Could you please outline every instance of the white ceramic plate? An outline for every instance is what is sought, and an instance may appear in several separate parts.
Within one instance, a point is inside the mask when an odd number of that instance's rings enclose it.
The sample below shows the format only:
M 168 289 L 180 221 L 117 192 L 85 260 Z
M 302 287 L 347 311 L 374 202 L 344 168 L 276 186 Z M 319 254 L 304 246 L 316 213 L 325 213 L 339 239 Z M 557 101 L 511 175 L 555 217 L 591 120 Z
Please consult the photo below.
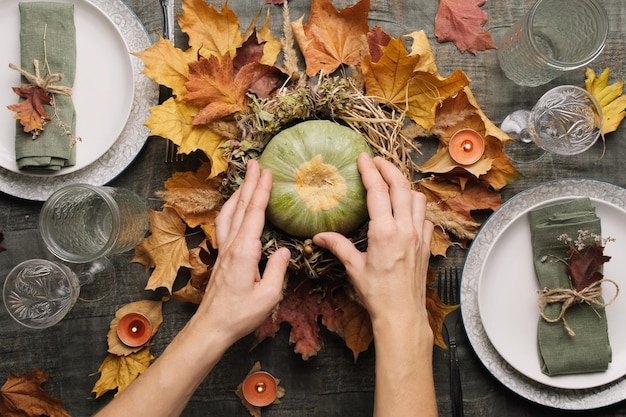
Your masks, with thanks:
M 20 64 L 19 41 L 19 0 L 3 0 L 0 4 L 0 39 L 4 39 L 3 47 L 0 51 L 0 191 L 22 198 L 34 200 L 45 200 L 55 189 L 68 182 L 83 182 L 99 185 L 106 183 L 117 175 L 133 160 L 144 144 L 149 132 L 143 125 L 149 114 L 149 107 L 158 101 L 158 86 L 140 73 L 143 68 L 141 61 L 129 53 L 141 51 L 151 44 L 148 34 L 133 12 L 120 0 L 56 0 L 75 4 L 75 17 L 77 48 L 77 73 L 73 91 L 73 98 L 77 114 L 76 135 L 83 139 L 77 145 L 77 164 L 54 173 L 20 171 L 16 166 L 14 144 L 15 125 L 14 114 L 5 107 L 18 101 L 11 88 L 20 84 L 20 74 L 8 68 L 9 63 Z
M 620 271 L 625 271 L 626 261 L 620 255 L 626 248 L 626 189 L 600 181 L 571 179 L 552 182 L 524 191 L 509 200 L 487 220 L 468 251 L 462 282 L 462 313 L 469 339 L 477 354 L 489 370 L 508 387 L 519 394 L 538 403 L 562 409 L 588 409 L 608 405 L 626 398 L 626 333 L 619 326 L 626 313 L 626 300 L 621 296 L 607 308 L 610 341 L 613 349 L 613 360 L 607 372 L 549 377 L 540 372 L 537 349 L 536 326 L 539 317 L 536 302 L 537 285 L 532 264 L 532 252 L 527 214 L 530 209 L 551 202 L 579 197 L 591 197 L 602 220 L 603 235 L 613 237 L 617 240 L 608 244 L 605 253 L 613 258 L 604 267 L 604 275 L 624 286 L 626 282 Z M 607 297 L 613 289 L 606 287 Z

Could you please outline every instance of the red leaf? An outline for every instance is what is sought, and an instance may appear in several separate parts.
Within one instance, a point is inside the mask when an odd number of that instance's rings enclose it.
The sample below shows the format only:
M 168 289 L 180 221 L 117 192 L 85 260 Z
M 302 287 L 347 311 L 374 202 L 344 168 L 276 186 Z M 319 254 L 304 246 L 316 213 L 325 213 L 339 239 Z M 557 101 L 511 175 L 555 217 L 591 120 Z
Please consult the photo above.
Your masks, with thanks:
M 460 52 L 464 52 L 468 51 L 474 54 L 478 51 L 497 48 L 489 32 L 482 27 L 488 20 L 487 14 L 479 8 L 486 3 L 486 0 L 440 0 L 439 7 L 435 19 L 435 25 L 434 32 L 439 42 L 453 41 Z
M 582 254 L 574 247 L 570 246 L 567 253 L 569 259 L 569 263 L 567 267 L 567 272 L 570 276 L 572 284 L 577 291 L 580 291 L 597 281 L 602 279 L 603 275 L 600 271 L 600 267 L 605 263 L 609 261 L 610 257 L 603 254 L 604 247 L 595 244 L 588 247 Z
M 331 292 L 323 282 L 305 277 L 295 276 L 290 278 L 289 283 L 284 293 L 284 297 L 279 306 L 278 311 L 262 324 L 256 331 L 253 348 L 262 342 L 265 338 L 274 336 L 279 330 L 282 323 L 286 322 L 291 324 L 290 343 L 295 345 L 295 352 L 300 353 L 305 361 L 316 355 L 323 346 L 323 342 L 319 334 L 318 318 L 322 317 L 323 324 L 331 331 L 341 334 L 341 311 L 331 297 Z

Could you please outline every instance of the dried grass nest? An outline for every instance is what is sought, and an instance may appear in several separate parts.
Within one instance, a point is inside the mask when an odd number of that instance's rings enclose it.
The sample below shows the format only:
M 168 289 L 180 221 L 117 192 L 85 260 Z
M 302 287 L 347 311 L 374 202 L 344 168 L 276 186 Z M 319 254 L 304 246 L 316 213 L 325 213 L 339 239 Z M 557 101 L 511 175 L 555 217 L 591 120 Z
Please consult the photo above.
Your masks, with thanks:
M 338 77 L 320 76 L 315 83 L 302 77 L 299 81 L 283 86 L 277 93 L 266 99 L 250 96 L 252 109 L 250 113 L 238 115 L 239 140 L 232 142 L 225 155 L 228 161 L 228 166 L 221 190 L 224 197 L 230 196 L 244 180 L 247 161 L 252 158 L 258 159 L 266 145 L 277 133 L 302 121 L 314 119 L 331 120 L 345 125 L 360 133 L 369 144 L 374 154 L 381 156 L 393 163 L 409 178 L 413 178 L 418 169 L 413 157 L 419 150 L 419 144 L 412 139 L 418 135 L 412 130 L 421 129 L 414 124 L 407 126 L 404 112 L 389 106 L 383 106 L 373 98 L 365 96 L 359 86 L 358 77 Z M 344 267 L 332 253 L 314 245 L 310 239 L 303 239 L 289 235 L 267 222 L 261 241 L 263 256 L 268 258 L 278 247 L 287 247 L 291 252 L 290 268 L 299 271 L 303 271 L 311 278 L 344 276 Z M 361 250 L 367 249 L 367 223 L 347 237 Z

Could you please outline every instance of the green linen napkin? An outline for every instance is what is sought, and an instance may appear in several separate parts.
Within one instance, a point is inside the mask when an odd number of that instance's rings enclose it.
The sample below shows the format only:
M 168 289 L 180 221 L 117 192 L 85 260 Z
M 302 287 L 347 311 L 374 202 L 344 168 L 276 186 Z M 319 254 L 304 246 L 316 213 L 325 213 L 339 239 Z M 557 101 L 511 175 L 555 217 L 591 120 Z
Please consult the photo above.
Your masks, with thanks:
M 576 336 L 570 336 L 561 321 L 550 323 L 540 317 L 537 335 L 541 369 L 543 373 L 551 376 L 558 375 L 605 371 L 612 359 L 612 351 L 609 343 L 607 321 L 604 308 L 583 303 L 575 303 L 566 311 L 566 319 Z M 572 288 L 564 263 L 553 257 L 565 258 L 567 245 L 557 239 L 564 233 L 575 239 L 582 229 L 601 236 L 601 221 L 595 212 L 595 208 L 588 198 L 581 198 L 568 201 L 550 204 L 530 211 L 529 216 L 535 270 L 540 289 Z M 553 303 L 545 306 L 544 311 L 547 317 L 557 317 L 561 308 L 561 303 Z M 550 255 L 548 259 L 544 259 L 546 255 Z
M 35 73 L 34 60 L 38 59 L 42 78 L 48 74 L 44 60 L 46 56 L 51 73 L 63 73 L 63 80 L 58 84 L 72 87 L 75 79 L 76 51 L 74 16 L 74 5 L 67 3 L 43 2 L 19 3 L 20 21 L 21 68 L 31 74 Z M 17 124 L 15 142 L 16 161 L 19 169 L 35 169 L 58 170 L 65 166 L 75 165 L 75 148 L 73 143 L 75 135 L 75 108 L 71 97 L 55 93 L 57 119 L 51 106 L 45 106 L 47 113 L 54 119 L 49 121 L 40 135 L 34 141 L 30 133 L 25 133 L 18 120 Z M 58 121 L 63 121 L 71 132 L 68 136 Z M 45 32 L 45 49 L 44 46 L 44 30 Z M 27 80 L 22 76 L 23 82 Z

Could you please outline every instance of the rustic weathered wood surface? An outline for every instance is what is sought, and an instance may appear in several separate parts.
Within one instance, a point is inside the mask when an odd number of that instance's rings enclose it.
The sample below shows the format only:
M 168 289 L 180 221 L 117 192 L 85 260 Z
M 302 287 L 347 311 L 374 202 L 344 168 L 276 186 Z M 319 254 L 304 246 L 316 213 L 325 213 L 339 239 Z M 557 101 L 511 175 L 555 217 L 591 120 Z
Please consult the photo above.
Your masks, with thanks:
M 264 368 L 279 378 L 288 392 L 281 403 L 264 409 L 264 416 L 367 416 L 372 414 L 374 378 L 374 354 L 372 349 L 361 355 L 355 364 L 350 352 L 339 339 L 328 333 L 323 334 L 325 346 L 318 356 L 305 362 L 288 346 L 288 328 L 283 328 L 276 338 L 249 352 L 251 341 L 248 337 L 233 346 L 195 394 L 185 412 L 185 416 L 244 416 L 249 415 L 233 392 L 255 361 L 260 360 Z M 96 371 L 106 355 L 106 332 L 115 311 L 127 302 L 159 296 L 143 290 L 148 274 L 141 265 L 130 263 L 132 252 L 112 258 L 117 271 L 115 296 L 101 303 L 90 304 L 79 301 L 67 317 L 58 325 L 47 330 L 35 331 L 19 327 L 0 305 L 0 380 L 4 381 L 10 372 L 19 374 L 40 368 L 50 375 L 44 386 L 52 395 L 61 398 L 70 414 L 77 417 L 91 415 L 111 399 L 111 394 L 95 401 L 90 391 L 97 379 Z M 379 25 L 394 37 L 423 29 L 430 38 L 440 73 L 447 75 L 457 68 L 463 69 L 472 79 L 471 88 L 485 113 L 497 124 L 512 110 L 529 107 L 550 87 L 559 84 L 583 85 L 583 69 L 564 76 L 545 86 L 534 88 L 520 88 L 502 77 L 494 50 L 462 55 L 451 43 L 439 44 L 434 37 L 434 19 L 438 5 L 436 0 L 373 0 L 370 14 L 371 26 Z M 540 163 L 519 165 L 523 177 L 502 190 L 505 199 L 529 187 L 548 180 L 572 177 L 596 178 L 626 187 L 626 125 L 607 136 L 606 155 L 601 159 L 602 144 L 597 144 L 591 151 L 576 157 L 546 157 Z M 463 335 L 460 342 L 460 355 L 465 415 L 481 417 L 564 416 L 572 413 L 537 405 L 522 398 L 505 387 L 484 368 Z M 0 253 L 0 283 L 8 270 L 22 259 L 37 257 L 43 252 L 38 245 L 37 221 L 41 203 L 22 200 L 0 193 L 0 229 L 5 235 L 8 252 Z M 174 165 L 163 164 L 164 140 L 151 137 L 138 157 L 111 185 L 132 189 L 146 199 L 152 208 L 160 208 L 160 201 L 153 195 L 174 170 L 196 168 L 193 158 Z M 611 31 L 605 50 L 592 66 L 598 72 L 607 66 L 612 67 L 612 80 L 626 79 L 626 2 L 622 0 L 603 0 L 609 12 Z M 165 320 L 154 342 L 153 353 L 158 356 L 195 310 L 193 306 L 173 301 L 165 304 L 164 313 Z M 490 15 L 486 28 L 507 27 L 532 6 L 532 1 L 489 0 L 483 8 Z M 281 34 L 281 8 L 265 5 L 263 0 L 236 0 L 228 4 L 239 15 L 243 29 L 247 27 L 253 15 L 260 10 L 271 9 L 273 31 L 277 37 Z M 127 0 L 128 4 L 155 38 L 163 30 L 159 0 Z M 433 363 L 441 417 L 450 415 L 446 352 L 435 347 Z M 583 412 L 588 416 L 626 416 L 626 403 L 620 403 L 603 409 Z M 452 250 L 448 258 L 432 260 L 437 266 L 462 265 L 464 252 L 460 250 Z M 307 12 L 311 2 L 304 0 L 291 0 L 292 21 Z M 335 6 L 342 8 L 353 4 L 351 0 L 335 0 Z M 177 43 L 185 42 L 185 36 L 177 30 Z M 220 9 L 224 3 L 211 1 Z M 182 11 L 178 0 L 177 11 Z

